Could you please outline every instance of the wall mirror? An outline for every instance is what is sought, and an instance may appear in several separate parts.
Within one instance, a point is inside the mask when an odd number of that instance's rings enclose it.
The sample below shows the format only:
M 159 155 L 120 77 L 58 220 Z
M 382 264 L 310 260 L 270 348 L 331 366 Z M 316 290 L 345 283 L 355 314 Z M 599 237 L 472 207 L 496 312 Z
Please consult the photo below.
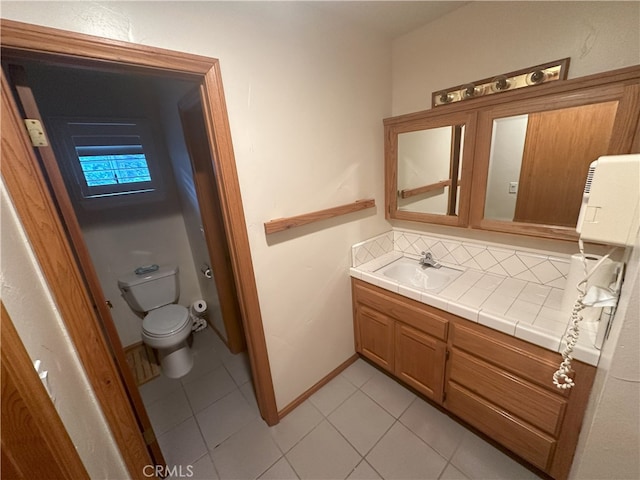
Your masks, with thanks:
M 385 119 L 385 151 L 387 218 L 433 223 L 568 240 L 578 239 L 575 229 L 588 169 L 591 162 L 603 155 L 637 153 L 640 148 L 640 65 L 615 71 L 538 87 L 527 91 L 505 93 L 498 98 L 480 98 L 463 105 L 445 105 L 432 110 Z
M 398 209 L 402 210 L 445 215 L 456 215 L 459 187 L 462 143 L 464 125 L 447 126 L 398 134 Z
M 387 155 L 391 161 L 387 163 L 388 170 L 387 183 L 388 196 L 393 197 L 391 209 L 394 218 L 459 225 L 466 220 L 466 215 L 470 182 L 465 187 L 464 176 L 467 172 L 465 157 L 469 159 L 472 152 L 465 144 L 469 137 L 468 132 L 473 130 L 472 117 L 466 114 L 440 116 L 428 121 L 405 122 L 400 125 L 387 125 Z
M 488 219 L 575 227 L 581 203 L 581 197 L 590 162 L 607 153 L 617 109 L 617 102 L 607 102 L 597 104 L 498 118 L 493 121 L 484 217 Z
M 624 87 L 612 88 L 592 88 L 576 94 L 548 95 L 542 103 L 539 99 L 514 102 L 479 113 L 478 134 L 483 136 L 483 140 L 478 142 L 475 156 L 474 175 L 475 179 L 471 223 L 474 228 L 570 239 L 577 238 L 575 228 L 582 200 L 582 196 L 590 163 L 603 155 L 629 152 L 638 115 L 636 107 L 628 122 L 624 120 L 634 107 L 627 101 L 632 92 Z

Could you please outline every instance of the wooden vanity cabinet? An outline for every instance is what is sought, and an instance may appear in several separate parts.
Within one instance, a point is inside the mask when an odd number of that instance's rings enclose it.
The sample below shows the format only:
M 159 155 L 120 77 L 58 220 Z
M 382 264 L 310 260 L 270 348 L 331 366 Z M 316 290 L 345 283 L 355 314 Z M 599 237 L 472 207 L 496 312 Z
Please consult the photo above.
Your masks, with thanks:
M 552 378 L 562 358 L 559 354 L 477 324 L 460 319 L 451 321 L 448 345 L 450 354 L 447 366 L 444 407 L 451 412 L 541 470 L 558 479 L 568 477 L 584 413 L 595 374 L 595 368 L 577 361 L 572 362 L 575 387 L 569 390 L 559 390 L 552 384 Z
M 447 329 L 451 315 L 429 306 L 392 293 L 358 280 L 352 278 L 353 305 L 356 351 L 392 374 L 431 400 L 441 404 L 443 398 Z
M 358 346 L 358 351 L 372 361 L 391 373 L 394 373 L 394 333 L 395 321 L 391 318 L 364 305 L 360 305 L 355 314 L 356 334 L 356 343 Z
M 444 368 L 446 357 L 446 344 L 442 341 L 435 338 L 417 329 L 404 324 L 398 320 L 395 325 L 395 375 L 404 382 L 434 401 L 441 403 L 443 398 Z
M 571 467 L 583 417 L 595 375 L 596 368 L 573 360 L 575 387 L 569 390 L 559 390 L 552 384 L 552 377 L 562 359 L 559 354 L 385 290 L 356 279 L 352 279 L 353 305 L 356 351 L 386 370 L 400 380 L 544 472 L 557 479 L 567 479 Z

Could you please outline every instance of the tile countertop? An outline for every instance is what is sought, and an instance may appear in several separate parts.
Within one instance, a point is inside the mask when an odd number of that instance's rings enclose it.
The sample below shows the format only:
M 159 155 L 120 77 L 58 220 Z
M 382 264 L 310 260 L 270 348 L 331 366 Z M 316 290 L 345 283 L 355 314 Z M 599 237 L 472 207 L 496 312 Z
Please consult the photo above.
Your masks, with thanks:
M 374 272 L 403 256 L 416 259 L 416 265 L 419 257 L 391 251 L 359 266 L 350 268 L 350 276 L 451 313 L 466 319 L 516 337 L 552 351 L 561 352 L 565 344 L 563 338 L 570 322 L 569 314 L 561 311 L 563 289 L 544 285 L 515 278 L 480 271 L 455 265 L 442 265 L 465 270 L 458 278 L 438 293 L 429 293 L 409 287 Z M 594 346 L 597 333 L 598 322 L 583 321 L 580 325 L 580 338 L 573 351 L 572 358 L 597 367 L 601 351 Z

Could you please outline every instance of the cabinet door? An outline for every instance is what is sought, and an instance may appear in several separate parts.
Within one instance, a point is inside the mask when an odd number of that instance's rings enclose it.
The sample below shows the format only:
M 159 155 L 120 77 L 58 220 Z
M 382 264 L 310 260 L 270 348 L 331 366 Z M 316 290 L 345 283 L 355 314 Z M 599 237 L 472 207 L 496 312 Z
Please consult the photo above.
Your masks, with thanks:
M 446 354 L 446 344 L 418 330 L 398 322 L 396 326 L 395 339 L 395 374 L 402 380 L 429 398 L 439 403 L 442 402 L 444 378 L 444 369 Z
M 356 350 L 360 353 L 387 370 L 393 373 L 394 365 L 394 356 L 393 352 L 394 342 L 394 320 L 383 314 L 363 305 L 358 304 L 356 310 Z

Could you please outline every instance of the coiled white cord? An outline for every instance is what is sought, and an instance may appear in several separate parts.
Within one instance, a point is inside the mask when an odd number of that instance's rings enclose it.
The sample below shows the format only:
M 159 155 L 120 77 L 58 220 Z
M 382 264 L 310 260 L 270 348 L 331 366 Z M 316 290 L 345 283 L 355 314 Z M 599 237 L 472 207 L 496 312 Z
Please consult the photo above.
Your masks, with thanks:
M 556 387 L 564 390 L 572 388 L 576 382 L 568 375 L 572 372 L 571 365 L 572 357 L 571 355 L 579 337 L 579 323 L 584 319 L 580 313 L 585 307 L 583 300 L 587 292 L 586 286 L 589 279 L 600 266 L 618 247 L 612 249 L 596 263 L 590 271 L 588 271 L 587 260 L 584 251 L 584 245 L 582 240 L 579 240 L 579 248 L 582 259 L 584 270 L 584 277 L 576 286 L 579 293 L 574 305 L 571 315 L 571 322 L 565 337 L 566 346 L 561 353 L 563 360 L 560 365 L 558 370 L 553 374 L 553 382 Z

